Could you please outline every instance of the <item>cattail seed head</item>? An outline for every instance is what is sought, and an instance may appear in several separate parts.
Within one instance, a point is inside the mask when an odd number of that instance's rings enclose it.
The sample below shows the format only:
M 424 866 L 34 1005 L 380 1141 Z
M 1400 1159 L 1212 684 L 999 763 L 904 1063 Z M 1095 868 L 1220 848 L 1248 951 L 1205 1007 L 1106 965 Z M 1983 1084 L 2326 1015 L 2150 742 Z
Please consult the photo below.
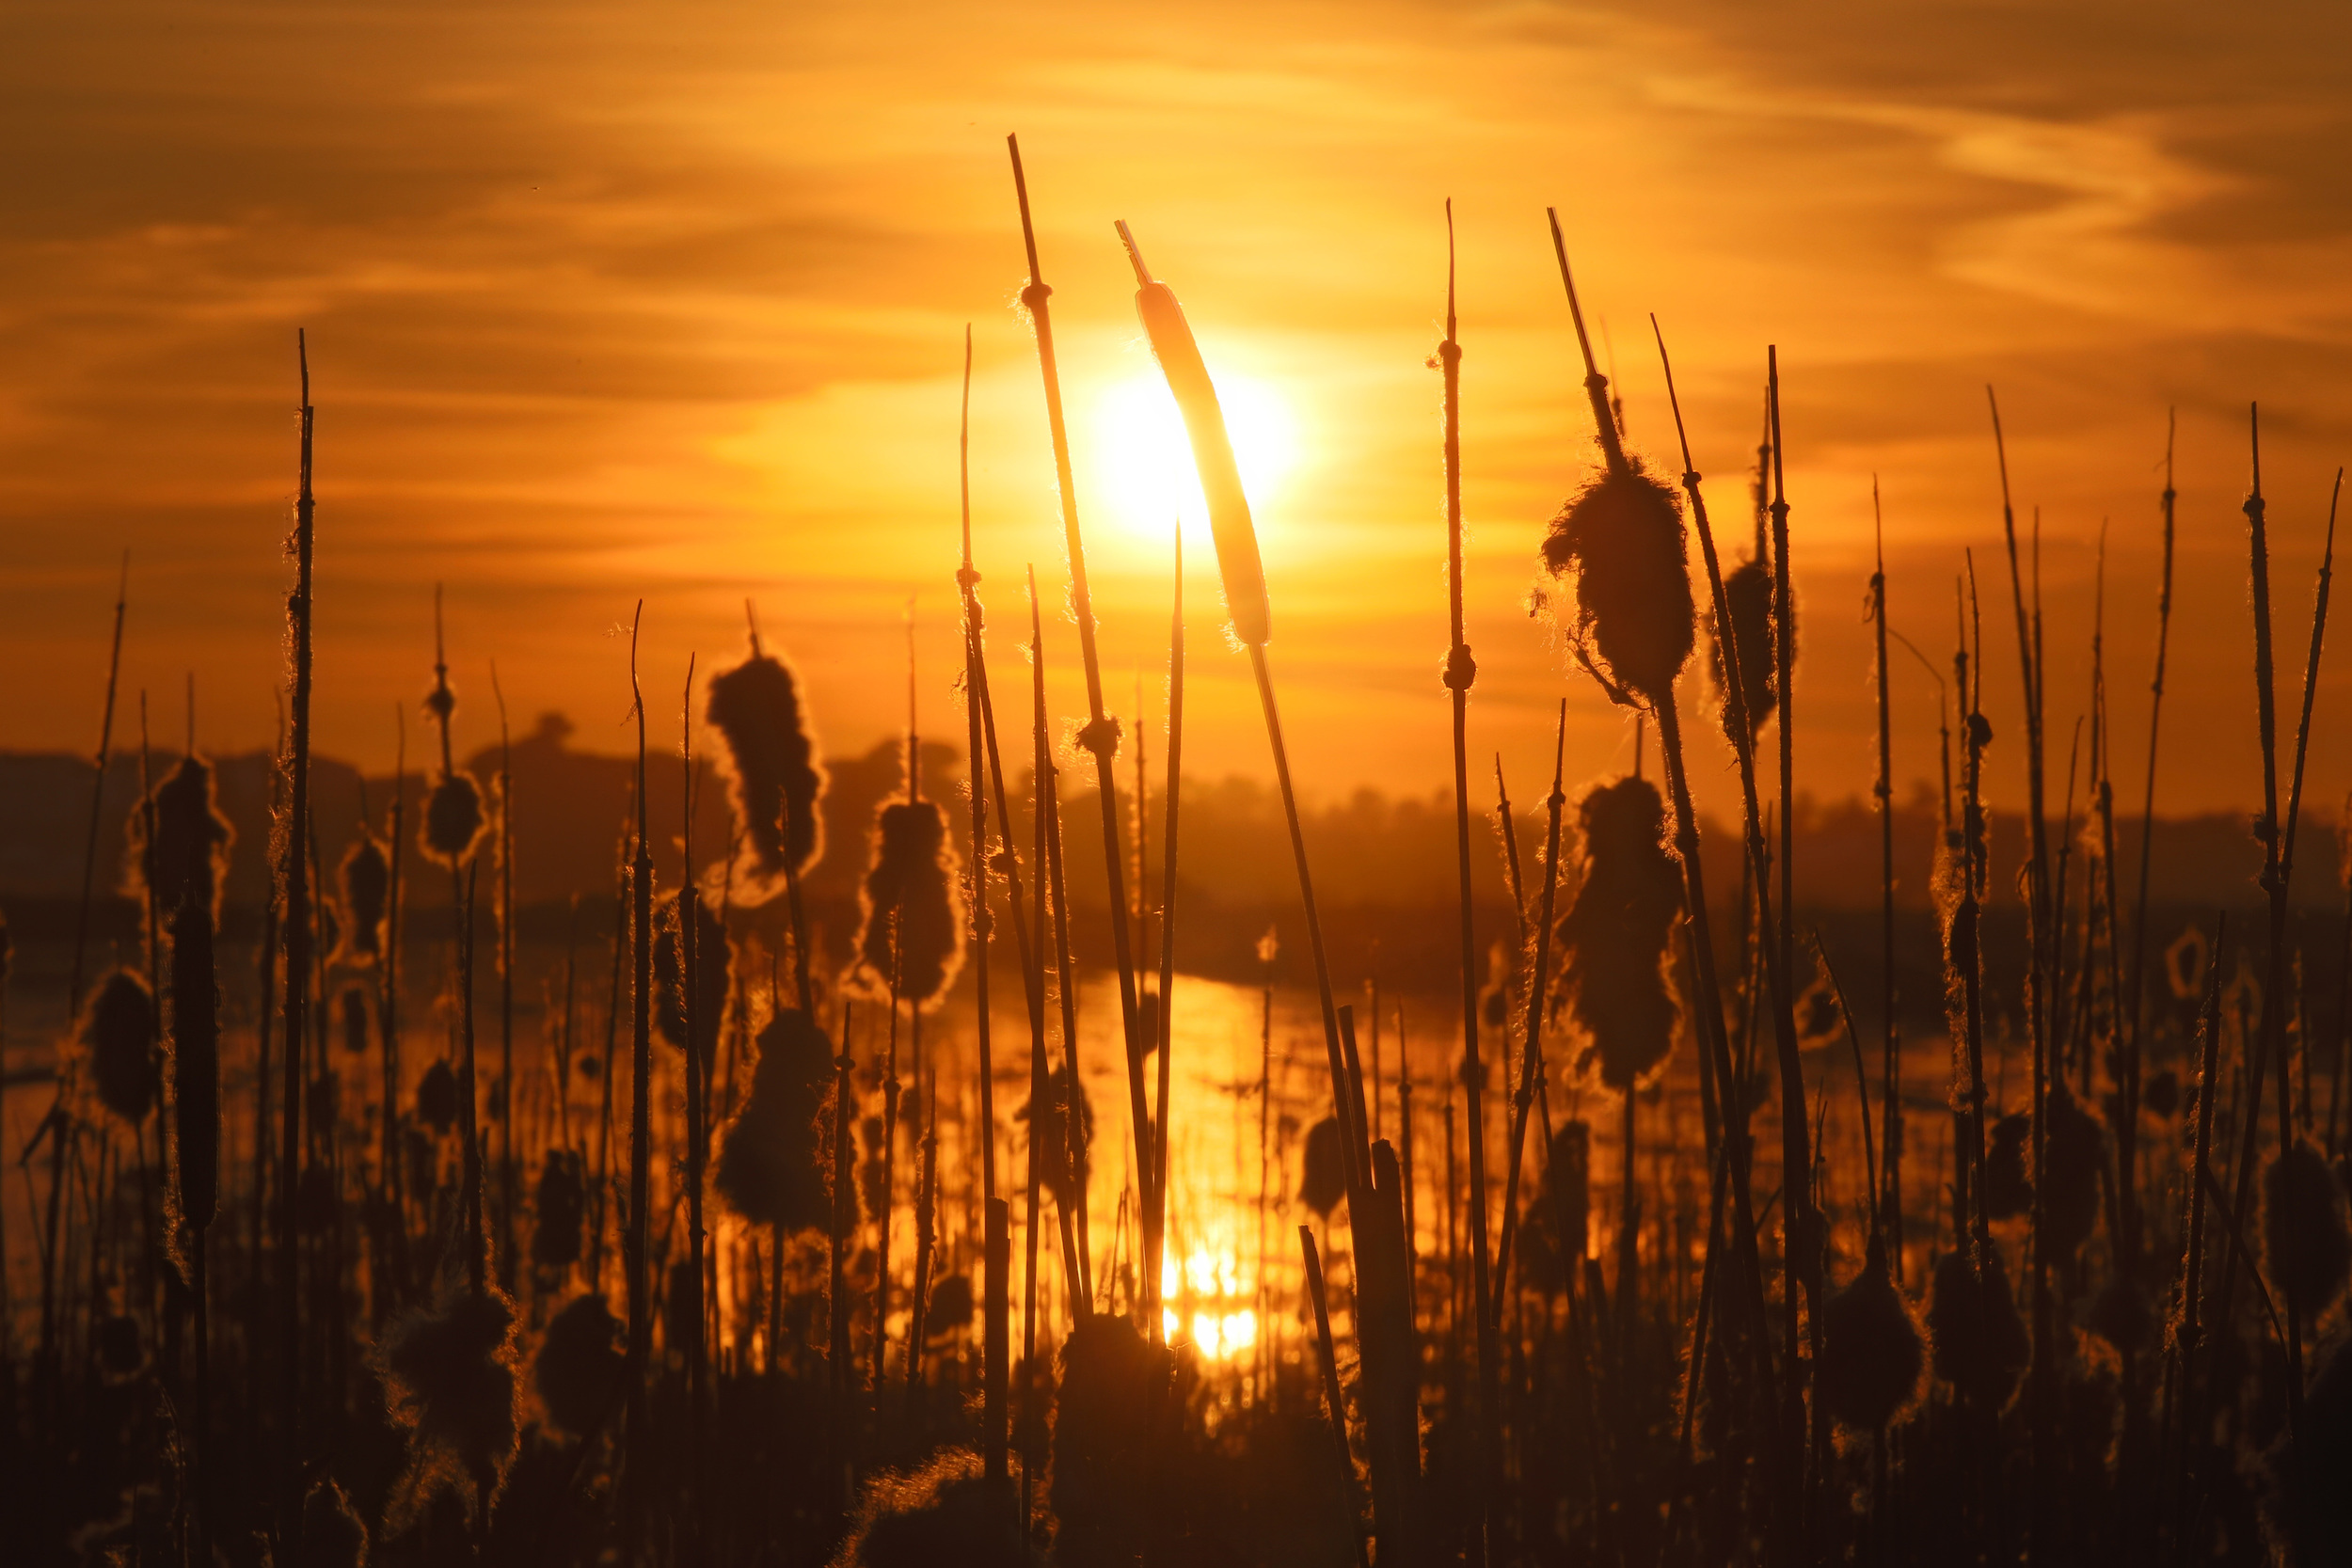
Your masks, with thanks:
M 1016 1114 L 1016 1119 L 1029 1122 L 1029 1136 L 1041 1158 L 1041 1178 L 1059 1204 L 1074 1201 L 1088 1169 L 1093 1128 L 1092 1109 L 1081 1085 L 1077 1096 L 1079 1164 L 1073 1174 L 1070 1158 L 1071 1139 L 1066 1115 L 1070 1100 L 1068 1069 L 1059 1066 L 1050 1072 L 1045 1083 L 1043 1104 L 1025 1103 Z
M 471 857 L 488 826 L 481 790 L 469 773 L 452 772 L 437 779 L 428 798 L 421 839 L 424 851 L 435 863 L 451 867 L 460 866 Z
M 1630 460 L 1626 469 L 1605 469 L 1553 517 L 1539 554 L 1553 577 L 1575 571 L 1577 612 L 1566 634 L 1615 684 L 1656 705 L 1671 700 L 1673 684 L 1693 646 L 1694 622 L 1682 510 L 1677 495 Z
M 1778 643 L 1773 613 L 1773 578 L 1761 557 L 1743 562 L 1724 578 L 1724 589 L 1739 658 L 1740 689 L 1745 706 L 1751 737 L 1756 734 L 1777 706 Z M 1728 735 L 1732 717 L 1721 626 L 1717 626 L 1712 668 L 1717 689 L 1725 698 L 1721 712 Z
M 454 1073 L 449 1062 L 445 1059 L 435 1062 L 421 1078 L 417 1091 L 417 1116 L 437 1134 L 446 1134 L 455 1120 L 458 1113 L 458 1089 Z
M 600 1294 L 590 1292 L 572 1299 L 549 1320 L 532 1367 L 533 1386 L 552 1426 L 578 1438 L 586 1435 L 604 1420 L 618 1400 L 626 1361 L 620 1343 L 624 1327 Z
M 389 1415 L 411 1430 L 417 1446 L 449 1455 L 469 1470 L 480 1467 L 502 1468 L 515 1455 L 517 1438 L 515 1316 L 512 1301 L 493 1287 L 474 1291 L 458 1284 L 446 1288 L 437 1303 L 413 1311 L 393 1324 L 376 1352 L 377 1370 L 385 1382 Z
M 2352 1233 L 2347 1233 L 2344 1195 L 2322 1152 L 2306 1141 L 2298 1141 L 2271 1163 L 2264 1175 L 2263 1239 L 2265 1269 L 2270 1278 L 2308 1323 L 2315 1321 L 2344 1290 L 2352 1263 Z
M 682 907 L 691 906 L 694 922 L 694 967 L 696 972 L 692 1030 L 705 1070 L 712 1065 L 731 984 L 732 950 L 724 923 L 690 886 L 661 906 L 653 953 L 656 1024 L 660 1036 L 675 1048 L 683 1050 L 688 1029 L 686 996 L 682 975 L 681 931 Z
M 153 792 L 153 848 L 149 860 L 157 907 L 168 912 L 192 896 L 201 901 L 217 923 L 219 893 L 234 830 L 215 805 L 213 770 L 202 759 L 188 754 Z M 135 814 L 131 823 L 135 839 L 144 832 L 144 814 Z
M 947 841 L 945 816 L 936 801 L 921 800 L 888 803 L 878 815 L 873 859 L 861 896 L 864 923 L 859 946 L 872 991 L 887 994 L 897 975 L 897 994 L 920 1007 L 943 998 L 961 962 L 962 934 L 959 902 L 954 892 L 959 857 Z
M 924 1331 L 927 1338 L 932 1338 L 969 1326 L 977 1307 L 973 1284 L 969 1275 L 958 1273 L 943 1278 L 934 1286 L 925 1313 Z
M 715 1175 L 716 1188 L 729 1206 L 752 1223 L 786 1230 L 823 1227 L 831 1214 L 829 1147 L 832 1120 L 825 1113 L 833 1080 L 833 1050 L 825 1032 L 796 1007 L 779 1011 L 758 1036 L 758 1057 L 748 1100 L 724 1134 Z
M 365 1568 L 369 1556 L 369 1532 L 343 1489 L 329 1477 L 315 1481 L 304 1500 L 299 1561 L 302 1568 Z
M 786 871 L 803 872 L 821 849 L 821 826 L 816 807 L 824 784 L 793 672 L 779 657 L 760 652 L 756 644 L 746 661 L 715 676 L 709 684 L 706 719 L 721 732 L 727 754 L 730 797 L 744 830 L 744 846 L 735 879 L 745 903 L 765 903 L 784 889 Z
M 559 1272 L 580 1260 L 585 1204 L 584 1179 L 581 1157 L 577 1150 L 555 1148 L 548 1151 L 535 1195 L 535 1223 L 532 1244 L 532 1261 L 541 1268 Z
M 343 907 L 343 941 L 339 961 L 356 966 L 373 962 L 383 951 L 383 928 L 387 915 L 389 883 L 389 858 L 385 848 L 373 834 L 363 831 L 345 853 L 339 869 Z
M 1984 1205 L 1989 1217 L 1995 1219 L 2012 1218 L 2026 1213 L 2033 1205 L 2034 1184 L 2028 1159 L 2032 1118 L 2021 1111 L 2000 1118 L 1994 1126 L 1992 1142 L 1986 1152 Z
M 1313 1125 L 1307 1133 L 1303 1156 L 1299 1199 L 1319 1215 L 1327 1218 L 1345 1195 L 1343 1134 L 1337 1118 L 1327 1117 Z
M 1892 1280 L 1881 1249 L 1875 1243 L 1862 1273 L 1824 1303 L 1822 1353 L 1818 1378 L 1819 1393 L 1830 1414 L 1844 1425 L 1861 1432 L 1878 1432 L 1898 1415 L 1916 1395 L 1924 1362 L 1922 1337 L 1909 1304 Z
M 1645 779 L 1629 777 L 1591 789 L 1580 806 L 1585 873 L 1560 932 L 1567 956 L 1561 977 L 1561 992 L 1588 1041 L 1578 1069 L 1586 1071 L 1597 1061 L 1603 1083 L 1623 1093 L 1664 1061 L 1672 1046 L 1679 1014 L 1664 969 L 1669 940 L 1683 899 L 1680 871 L 1663 843 L 1664 807 L 1656 787 Z
M 177 1158 L 181 1206 L 189 1224 L 201 1230 L 217 1213 L 217 1179 L 221 1123 L 218 1002 L 211 915 L 203 903 L 193 899 L 183 902 L 173 919 L 170 962 L 173 1086 L 177 1125 Z
M 159 1085 L 156 1056 L 157 1016 L 154 999 L 144 979 L 133 971 L 119 968 L 104 978 L 85 1018 L 82 1036 L 90 1052 L 95 1088 L 105 1108 L 127 1122 L 142 1121 L 153 1103 Z
M 851 1529 L 831 1561 L 832 1568 L 1021 1568 L 1032 1560 L 1022 1546 L 1015 1508 L 985 1480 L 980 1457 L 968 1449 L 945 1449 L 910 1472 L 882 1470 L 866 1482 Z
M 1980 1273 L 1963 1250 L 1941 1258 L 1932 1277 L 1929 1322 L 1934 1374 L 1976 1402 L 1994 1408 L 2005 1402 L 2030 1356 L 2030 1341 L 2014 1302 L 1997 1247 L 1987 1248 Z
M 367 995 L 356 986 L 342 991 L 338 1004 L 342 1030 L 343 1043 L 348 1053 L 355 1056 L 364 1055 L 370 1044 L 370 1005 Z

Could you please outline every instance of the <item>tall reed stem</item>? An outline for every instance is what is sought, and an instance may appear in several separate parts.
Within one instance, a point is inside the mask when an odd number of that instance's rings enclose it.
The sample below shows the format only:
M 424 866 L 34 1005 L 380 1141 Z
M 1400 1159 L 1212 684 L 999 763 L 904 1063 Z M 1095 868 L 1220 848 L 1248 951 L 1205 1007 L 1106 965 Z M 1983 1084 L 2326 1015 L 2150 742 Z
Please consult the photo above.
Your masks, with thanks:
M 647 811 L 644 705 L 637 669 L 637 642 L 643 600 L 631 618 L 630 677 L 637 731 L 636 839 L 628 880 L 632 937 L 630 1182 L 624 1252 L 628 1327 L 626 1376 L 626 1441 L 623 1480 L 623 1562 L 634 1566 L 643 1553 L 657 1435 L 650 1430 L 647 1379 L 651 1332 L 649 1271 L 652 887 L 653 874 Z
M 306 335 L 297 331 L 300 387 L 298 486 L 293 547 L 296 562 L 296 586 L 288 602 L 292 654 L 287 812 L 281 855 L 284 960 L 282 1129 L 278 1228 L 278 1294 L 282 1416 L 280 1534 L 291 1557 L 299 1558 L 304 1481 L 301 1440 L 302 1342 L 300 1332 L 299 1182 L 310 932 L 306 854 L 310 833 L 310 795 L 313 536 L 315 507 L 312 484 L 315 414 L 310 403 Z

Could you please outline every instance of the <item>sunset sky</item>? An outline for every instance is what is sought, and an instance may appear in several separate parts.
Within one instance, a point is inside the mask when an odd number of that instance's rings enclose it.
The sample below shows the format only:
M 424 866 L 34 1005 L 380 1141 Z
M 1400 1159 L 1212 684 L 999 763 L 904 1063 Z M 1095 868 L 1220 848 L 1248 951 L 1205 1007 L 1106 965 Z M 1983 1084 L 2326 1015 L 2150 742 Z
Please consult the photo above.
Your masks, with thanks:
M 965 323 L 974 332 L 973 502 L 997 682 L 1024 681 L 1022 567 L 1038 567 L 1058 711 L 1082 703 L 1037 365 L 1014 299 L 1025 277 L 1003 137 L 1021 133 L 1057 326 L 1113 709 L 1160 714 L 1172 517 L 1194 509 L 1112 223 L 1121 217 L 1184 303 L 1232 413 L 1270 570 L 1277 675 L 1307 787 L 1429 792 L 1448 778 L 1438 375 L 1448 197 L 1458 221 L 1476 761 L 1500 749 L 1523 800 L 1541 797 L 1552 704 L 1569 697 L 1572 782 L 1629 765 L 1630 731 L 1524 612 L 1544 521 L 1596 457 L 1543 212 L 1558 206 L 1589 314 L 1606 322 L 1634 448 L 1678 467 L 1646 312 L 1666 328 L 1717 520 L 1740 550 L 1766 345 L 1779 345 L 1801 616 L 1800 784 L 1826 798 L 1867 788 L 1872 703 L 1863 602 L 1875 473 L 1883 488 L 1894 625 L 1947 667 L 1963 548 L 1976 548 L 1991 662 L 1994 786 L 2014 803 L 2024 752 L 1986 382 L 1999 388 L 2021 527 L 2042 507 L 2055 796 L 2087 689 L 2096 539 L 2107 528 L 2106 642 L 2122 797 L 2140 787 L 2168 407 L 2179 407 L 2180 565 L 2164 810 L 2247 806 L 2256 794 L 2245 570 L 2246 404 L 2262 400 L 2286 701 L 2293 702 L 2334 467 L 2352 451 L 2352 15 L 2322 6 L 1664 4 L 660 5 L 20 4 L 0 24 L 0 747 L 86 750 L 94 741 L 118 562 L 132 553 L 125 692 L 149 692 L 158 744 L 178 745 L 189 672 L 208 749 L 267 745 L 279 671 L 297 325 L 310 331 L 319 440 L 318 737 L 322 749 L 381 768 L 432 675 L 432 584 L 444 579 L 461 747 L 491 737 L 493 658 L 517 729 L 561 707 L 596 751 L 628 743 L 625 622 L 640 594 L 656 738 L 672 746 L 685 661 L 739 656 L 745 597 L 805 673 L 827 749 L 864 751 L 904 721 L 903 614 L 914 597 L 927 727 L 953 732 L 957 381 Z M 1187 526 L 1191 772 L 1268 771 L 1245 662 L 1224 644 L 1208 533 Z M 2352 664 L 2324 677 L 2311 792 L 2328 808 L 2352 784 Z M 1898 788 L 1935 774 L 1934 685 L 1898 650 Z M 1711 744 L 1696 769 L 1718 807 L 1729 804 L 1727 755 Z

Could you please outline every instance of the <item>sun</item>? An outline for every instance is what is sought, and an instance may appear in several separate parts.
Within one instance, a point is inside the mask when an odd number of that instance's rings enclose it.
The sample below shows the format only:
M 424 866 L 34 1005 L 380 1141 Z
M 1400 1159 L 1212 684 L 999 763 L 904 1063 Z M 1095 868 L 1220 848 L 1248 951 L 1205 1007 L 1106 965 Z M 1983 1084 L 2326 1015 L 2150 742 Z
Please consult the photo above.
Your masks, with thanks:
M 1092 455 L 1094 488 L 1111 521 L 1136 539 L 1165 541 L 1176 518 L 1194 528 L 1206 525 L 1206 511 L 1182 415 L 1155 368 L 1105 387 L 1093 403 L 1089 451 Z M 1263 531 L 1263 511 L 1278 496 L 1300 462 L 1298 421 L 1289 402 L 1266 381 L 1242 374 L 1219 374 L 1216 383 L 1242 481 Z

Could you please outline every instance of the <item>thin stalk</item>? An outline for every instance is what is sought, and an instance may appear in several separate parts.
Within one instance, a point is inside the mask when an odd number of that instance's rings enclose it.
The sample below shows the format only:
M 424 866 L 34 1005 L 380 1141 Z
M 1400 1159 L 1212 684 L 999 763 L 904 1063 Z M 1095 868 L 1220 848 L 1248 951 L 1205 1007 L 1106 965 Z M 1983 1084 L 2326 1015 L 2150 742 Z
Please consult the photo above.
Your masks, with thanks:
M 300 392 L 298 484 L 294 542 L 297 582 L 288 603 L 292 650 L 287 818 L 282 858 L 284 972 L 281 1169 L 279 1186 L 278 1292 L 282 1413 L 280 1536 L 291 1557 L 299 1557 L 304 1478 L 300 1428 L 302 1382 L 301 1367 L 298 1173 L 300 1164 L 310 930 L 306 856 L 310 834 L 312 570 L 315 504 L 312 487 L 315 415 L 310 398 L 306 336 L 297 331 Z
M 652 886 L 653 871 L 647 816 L 645 714 L 636 658 L 642 599 L 631 620 L 630 677 L 637 729 L 636 841 L 628 877 L 632 921 L 632 1078 L 629 1192 L 624 1254 L 628 1326 L 624 1465 L 623 1561 L 632 1563 L 641 1560 L 652 1483 L 656 1433 L 651 1430 L 647 1381 L 651 1331 L 649 1270 Z
M 1120 912 L 1126 911 L 1115 760 L 1119 736 L 1118 721 L 1105 713 L 1096 636 L 1048 303 L 1053 290 L 1042 280 L 1017 137 L 1008 136 L 1029 274 L 1020 297 L 1032 321 L 1045 393 L 1071 580 L 1073 612 L 1078 627 L 1089 717 L 1079 742 L 1094 755 L 1115 960 L 1119 973 L 1122 1023 L 1138 1180 L 1149 1183 L 1153 1166 L 1150 1146 L 1142 1046 L 1138 1034 L 1136 984 L 1130 929 Z M 1156 1279 L 1146 1290 L 1156 1291 Z
M 1171 612 L 1164 834 L 1157 1022 L 1157 1068 L 1154 1168 L 1149 1187 L 1156 1212 L 1147 1233 L 1154 1248 L 1146 1260 L 1152 1294 L 1151 1332 L 1157 1340 L 1164 1327 L 1157 1307 L 1165 1244 L 1170 1128 L 1173 990 L 1177 894 L 1178 840 L 1184 671 L 1183 543 L 1181 526 L 1174 535 L 1173 608 Z M 1139 776 L 1137 794 L 1139 897 L 1140 894 L 1141 829 L 1146 799 Z
M 1891 768 L 1891 700 L 1887 643 L 1888 636 L 1883 534 L 1878 481 L 1873 475 L 1875 567 L 1869 588 L 1869 613 L 1875 635 L 1878 767 L 1874 788 L 1881 831 L 1883 1022 L 1882 1103 L 1883 1166 L 1880 1181 L 1882 1213 L 1874 1210 L 1874 1226 L 1893 1239 L 1886 1257 L 1895 1280 L 1903 1279 L 1901 1170 L 1900 1046 L 1897 983 L 1894 845 Z
M 499 805 L 496 836 L 500 865 L 497 959 L 500 984 L 500 1095 L 504 1113 L 500 1119 L 500 1207 L 498 1273 L 501 1288 L 512 1292 L 516 1267 L 516 1167 L 514 1156 L 514 1022 L 515 894 L 511 739 L 502 691 L 494 659 L 488 670 L 499 719 L 501 759 L 496 784 Z
M 1542 1022 L 1548 994 L 1549 971 L 1561 853 L 1562 818 L 1565 797 L 1563 789 L 1566 701 L 1561 701 L 1555 746 L 1555 770 L 1551 790 L 1547 799 L 1548 817 L 1544 885 L 1535 941 L 1535 958 L 1526 1005 L 1525 1043 L 1518 1086 L 1514 1096 L 1508 1156 L 1504 1169 L 1505 1196 L 1496 1269 L 1499 1298 L 1510 1293 L 1510 1266 L 1518 1218 L 1518 1195 L 1528 1118 L 1537 1085 L 1544 1076 L 1541 1045 Z
M 1370 1568 L 1370 1558 L 1354 1502 L 1355 1467 L 1346 1432 L 1346 1407 L 1338 1370 L 1322 1270 L 1311 1226 L 1298 1227 L 1307 1288 L 1316 1322 L 1318 1364 L 1322 1374 L 1327 1409 L 1332 1428 L 1339 1465 L 1340 1497 L 1343 1516 L 1361 1568 Z

